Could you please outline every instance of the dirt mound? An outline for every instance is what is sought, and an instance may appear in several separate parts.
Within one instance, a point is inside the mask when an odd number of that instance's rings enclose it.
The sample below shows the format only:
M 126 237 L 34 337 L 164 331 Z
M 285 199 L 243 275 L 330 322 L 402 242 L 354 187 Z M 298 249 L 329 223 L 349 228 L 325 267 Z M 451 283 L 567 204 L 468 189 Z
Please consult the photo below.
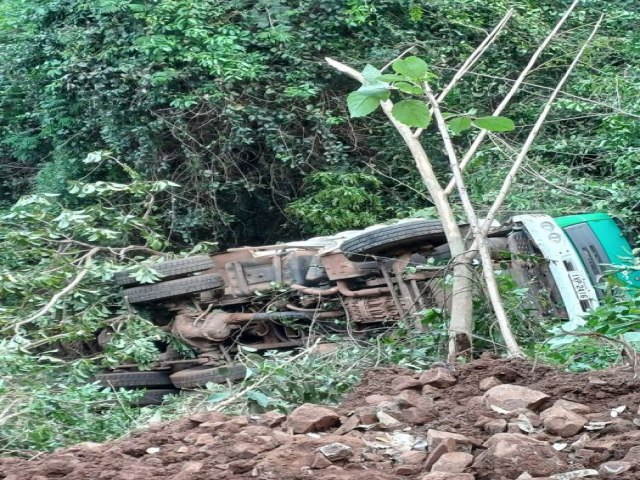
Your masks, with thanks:
M 503 360 L 487 357 L 454 369 L 442 365 L 420 373 L 394 368 L 369 370 L 358 388 L 336 409 L 304 404 L 287 417 L 273 412 L 253 417 L 232 417 L 217 413 L 203 413 L 147 429 L 122 440 L 99 444 L 81 444 L 29 461 L 16 458 L 0 459 L 0 480 L 85 480 L 124 480 L 153 479 L 198 480 L 255 478 L 262 479 L 380 480 L 385 479 L 445 480 L 552 479 L 595 478 L 640 479 L 640 392 L 633 371 L 623 368 L 600 372 L 572 374 L 520 360 Z

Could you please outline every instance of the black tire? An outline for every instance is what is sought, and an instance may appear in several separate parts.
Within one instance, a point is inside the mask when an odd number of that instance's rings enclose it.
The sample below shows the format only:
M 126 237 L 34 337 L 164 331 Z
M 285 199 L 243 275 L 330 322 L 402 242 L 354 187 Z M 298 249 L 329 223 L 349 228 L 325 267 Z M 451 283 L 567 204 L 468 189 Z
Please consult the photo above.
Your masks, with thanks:
M 435 220 L 429 220 L 417 219 L 414 220 L 387 226 L 360 234 L 344 241 L 341 245 L 341 250 L 349 260 L 362 261 L 369 255 L 388 252 L 396 248 L 415 244 L 444 242 L 446 239 L 441 221 Z
M 123 290 L 122 295 L 128 298 L 129 303 L 141 303 L 168 298 L 215 289 L 224 286 L 224 280 L 219 274 L 205 274 L 202 275 L 160 282 L 159 283 L 135 287 Z
M 246 373 L 246 368 L 241 365 L 226 365 L 219 367 L 198 367 L 184 370 L 174 373 L 170 377 L 175 387 L 180 388 L 189 388 L 204 387 L 208 382 L 217 383 L 224 383 L 228 381 L 244 380 Z
M 94 375 L 94 379 L 100 382 L 104 386 L 117 388 L 118 387 L 136 387 L 140 388 L 151 387 L 165 387 L 173 385 L 171 380 L 167 371 L 133 371 L 129 372 L 124 372 L 102 373 Z
M 152 268 L 163 278 L 170 279 L 192 273 L 214 268 L 215 264 L 209 256 L 204 255 L 190 257 L 166 261 L 148 265 Z M 120 286 L 137 285 L 139 282 L 127 271 L 119 272 L 114 275 L 114 282 Z
M 180 390 L 173 388 L 170 389 L 150 389 L 145 391 L 142 397 L 135 401 L 133 405 L 139 406 L 163 405 L 166 396 L 179 394 Z

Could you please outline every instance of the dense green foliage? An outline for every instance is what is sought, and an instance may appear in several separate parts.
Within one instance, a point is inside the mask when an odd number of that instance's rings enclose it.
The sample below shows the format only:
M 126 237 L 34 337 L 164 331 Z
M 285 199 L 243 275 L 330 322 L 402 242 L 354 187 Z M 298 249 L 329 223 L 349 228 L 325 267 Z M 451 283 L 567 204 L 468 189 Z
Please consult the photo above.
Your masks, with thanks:
M 115 394 L 86 383 L 95 367 L 130 360 L 144 364 L 154 358 L 158 342 L 173 341 L 142 315 L 123 304 L 109 280 L 116 271 L 151 254 L 172 251 L 204 241 L 226 245 L 270 243 L 297 234 L 325 234 L 431 209 L 410 156 L 379 112 L 366 119 L 349 119 L 349 110 L 378 106 L 351 93 L 358 85 L 326 66 L 324 56 L 332 56 L 361 69 L 368 63 L 380 69 L 410 47 L 426 62 L 433 85 L 439 89 L 510 6 L 517 11 L 506 32 L 447 99 L 446 109 L 459 120 L 451 126 L 457 146 L 465 147 L 476 132 L 464 118 L 481 125 L 566 6 L 562 0 L 442 0 L 434 3 L 409 0 L 303 0 L 0 0 L 0 356 L 3 366 L 0 382 L 0 449 L 6 452 L 51 449 L 72 442 L 119 435 L 151 414 L 128 407 L 126 393 Z M 491 137 L 469 170 L 468 185 L 475 203 L 481 207 L 494 197 L 515 148 L 525 136 L 548 95 L 600 13 L 606 14 L 602 29 L 565 89 L 533 150 L 503 213 L 535 210 L 555 214 L 605 209 L 638 228 L 640 160 L 640 10 L 634 0 L 581 4 L 562 34 L 546 52 L 517 100 L 504 114 L 515 122 L 516 131 Z M 360 348 L 341 348 L 334 356 L 310 357 L 292 367 L 283 353 L 252 365 L 256 376 L 271 375 L 244 403 L 245 408 L 286 408 L 299 401 L 333 401 L 358 378 L 358 368 L 389 361 L 419 368 L 442 353 L 442 319 L 432 310 L 430 334 L 414 337 L 407 332 L 391 332 Z M 541 325 L 522 314 L 521 295 L 505 277 L 500 282 L 516 332 L 532 353 L 581 369 L 605 366 L 618 360 L 640 325 L 637 296 L 609 299 L 590 319 L 583 337 L 545 342 L 556 325 Z M 478 309 L 478 345 L 501 350 L 492 321 Z M 422 138 L 438 169 L 446 161 L 431 125 Z M 106 351 L 96 348 L 95 333 L 108 325 L 115 334 Z M 398 114 L 414 122 L 416 106 L 407 95 Z M 403 94 L 415 95 L 415 85 L 397 86 Z M 214 388 L 212 403 L 231 394 Z M 323 376 L 323 388 L 309 380 Z M 411 68 L 404 60 L 395 72 Z
M 381 67 L 412 44 L 443 82 L 510 5 L 517 10 L 508 30 L 469 77 L 449 96 L 448 110 L 464 114 L 473 105 L 479 115 L 489 113 L 519 69 L 561 13 L 564 1 L 460 2 L 451 0 L 430 4 L 397 0 L 332 2 L 175 0 L 167 1 L 104 0 L 94 1 L 44 0 L 3 2 L 0 28 L 0 156 L 1 200 L 8 204 L 34 188 L 42 192 L 64 194 L 69 179 L 121 180 L 117 173 L 89 168 L 78 161 L 90 151 L 109 150 L 149 179 L 165 178 L 184 187 L 162 201 L 159 216 L 163 226 L 177 241 L 221 240 L 227 243 L 273 242 L 298 221 L 309 231 L 315 223 L 310 214 L 287 219 L 286 208 L 294 200 L 314 197 L 304 177 L 313 171 L 372 172 L 382 182 L 371 212 L 346 212 L 342 225 L 361 213 L 366 217 L 403 215 L 408 208 L 422 208 L 426 201 L 412 189 L 422 191 L 410 160 L 384 122 L 348 121 L 344 98 L 354 85 L 324 65 L 323 57 L 329 54 L 356 66 L 368 63 Z M 523 136 L 554 83 L 602 7 L 606 16 L 602 31 L 568 87 L 530 158 L 530 163 L 509 203 L 509 210 L 546 209 L 556 212 L 606 208 L 627 217 L 637 208 L 638 190 L 631 178 L 637 174 L 638 118 L 622 112 L 638 112 L 638 12 L 632 1 L 614 1 L 602 6 L 583 5 L 563 34 L 550 48 L 516 104 L 506 112 L 520 128 L 509 144 Z M 502 151 L 510 147 L 498 140 L 484 149 L 475 165 L 471 188 L 477 201 L 491 197 L 508 162 Z M 473 132 L 459 135 L 462 144 Z

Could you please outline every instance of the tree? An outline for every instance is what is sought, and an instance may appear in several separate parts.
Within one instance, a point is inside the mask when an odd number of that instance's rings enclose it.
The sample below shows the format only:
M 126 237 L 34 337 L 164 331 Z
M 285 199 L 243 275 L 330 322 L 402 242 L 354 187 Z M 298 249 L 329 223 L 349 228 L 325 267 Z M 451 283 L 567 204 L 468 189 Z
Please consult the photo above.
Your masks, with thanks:
M 575 0 L 533 56 L 508 94 L 491 116 L 477 117 L 449 114 L 446 119 L 440 106 L 447 94 L 494 41 L 512 15 L 510 11 L 462 66 L 444 90 L 436 98 L 429 83 L 433 77 L 426 62 L 414 56 L 399 58 L 391 63 L 395 74 L 383 74 L 386 67 L 379 71 L 368 64 L 361 73 L 332 59 L 326 59 L 331 66 L 359 81 L 363 85 L 348 97 L 350 112 L 353 117 L 365 116 L 380 107 L 401 136 L 412 156 L 441 219 L 454 263 L 453 302 L 451 310 L 449 356 L 452 361 L 459 355 L 470 356 L 473 337 L 471 259 L 478 252 L 482 262 L 485 284 L 508 351 L 512 356 L 521 356 L 522 352 L 513 334 L 501 300 L 486 239 L 489 228 L 535 138 L 546 118 L 555 99 L 601 24 L 602 16 L 545 104 L 527 139 L 515 158 L 511 170 L 505 179 L 500 193 L 493 203 L 486 220 L 481 224 L 467 191 L 460 161 L 448 132 L 458 133 L 474 125 L 482 130 L 464 156 L 467 162 L 471 160 L 487 132 L 502 132 L 514 130 L 514 124 L 510 119 L 499 116 L 535 63 L 540 54 L 559 30 L 577 4 Z M 446 189 L 440 184 L 429 157 L 419 140 L 421 133 L 431 122 L 433 114 L 450 164 L 451 186 Z M 459 199 L 475 240 L 470 249 L 465 243 L 448 196 L 454 185 L 458 190 Z M 391 91 L 426 98 L 428 102 L 412 99 L 404 99 L 394 104 L 390 99 Z

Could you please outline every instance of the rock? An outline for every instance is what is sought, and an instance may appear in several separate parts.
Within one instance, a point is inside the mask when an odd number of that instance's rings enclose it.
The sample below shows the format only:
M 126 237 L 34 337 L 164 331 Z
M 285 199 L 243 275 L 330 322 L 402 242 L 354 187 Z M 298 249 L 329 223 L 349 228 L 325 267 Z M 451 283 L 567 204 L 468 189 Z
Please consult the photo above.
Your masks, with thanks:
M 150 455 L 153 455 L 158 453 L 162 450 L 158 447 L 150 447 L 146 449 L 146 453 Z
M 393 473 L 397 475 L 404 476 L 408 476 L 415 475 L 421 472 L 422 469 L 420 465 L 401 464 L 394 467 Z
M 421 480 L 475 480 L 475 476 L 473 474 L 465 473 L 435 472 L 431 472 L 421 478 Z
M 55 459 L 49 460 L 43 464 L 42 468 L 42 472 L 46 475 L 57 476 L 64 476 L 70 474 L 75 468 L 79 464 L 78 460 L 71 458 L 67 460 L 61 460 Z
M 321 453 L 317 453 L 314 458 L 314 460 L 311 466 L 314 469 L 323 469 L 328 467 L 332 465 L 332 463 L 325 455 Z
M 421 392 L 423 396 L 427 396 L 433 399 L 441 398 L 443 394 L 442 390 L 439 389 L 431 385 L 424 385 Z
M 403 452 L 399 457 L 400 461 L 404 464 L 417 465 L 421 465 L 427 457 L 426 453 L 413 450 L 411 451 Z
M 567 400 L 561 399 L 555 402 L 553 406 L 557 406 L 562 407 L 575 413 L 582 415 L 591 413 L 591 408 L 585 405 Z
M 344 417 L 340 419 L 342 425 L 332 433 L 335 435 L 343 435 L 350 432 L 360 425 L 360 419 L 357 415 L 353 415 L 350 417 Z
M 286 419 L 286 415 L 275 411 L 271 411 L 263 414 L 258 417 L 257 422 L 258 425 L 265 426 L 269 428 L 274 428 L 281 425 Z
M 622 458 L 623 461 L 632 463 L 636 465 L 640 465 L 640 444 L 639 446 L 635 446 L 631 447 L 625 455 L 623 459 Z
M 175 451 L 178 453 L 188 453 L 189 451 L 189 447 L 185 446 L 181 446 Z
M 199 446 L 204 445 L 212 444 L 215 441 L 213 435 L 209 433 L 205 433 L 201 434 L 198 434 L 195 440 L 195 445 Z
M 444 389 L 454 385 L 457 381 L 455 377 L 450 370 L 442 367 L 436 367 L 428 370 L 422 373 L 419 380 L 421 384 L 431 386 L 440 389 Z
M 352 448 L 348 446 L 341 443 L 332 443 L 327 445 L 326 445 L 319 448 L 320 452 L 327 457 L 330 461 L 334 461 L 348 458 L 352 456 L 354 452 Z
M 507 421 L 504 419 L 493 419 L 483 424 L 482 426 L 483 430 L 492 435 L 498 433 L 504 432 L 507 428 Z
M 567 470 L 567 466 L 554 449 L 547 443 L 532 439 L 522 434 L 500 433 L 491 437 L 484 445 L 488 449 L 476 457 L 472 467 L 482 471 L 491 471 L 497 479 L 502 476 L 508 478 L 514 478 L 524 471 L 534 476 L 542 477 Z
M 432 421 L 436 419 L 438 416 L 437 412 L 430 410 L 425 410 L 421 408 L 411 407 L 399 413 L 401 420 L 407 423 L 417 425 L 423 425 Z
M 374 407 L 358 407 L 354 412 L 354 416 L 358 416 L 361 425 L 371 425 L 377 423 L 378 419 L 377 418 L 376 411 Z
M 440 431 L 432 429 L 427 430 L 427 436 L 426 440 L 430 448 L 434 448 L 438 443 L 447 439 L 452 439 L 456 445 L 479 445 L 482 443 L 477 440 L 460 434 L 450 432 Z
M 456 473 L 463 473 L 466 468 L 473 463 L 474 458 L 472 454 L 461 452 L 452 452 L 443 454 L 440 458 L 432 467 L 432 471 L 438 471 Z
M 309 404 L 303 404 L 291 413 L 287 421 L 287 425 L 292 428 L 293 432 L 300 434 L 325 430 L 335 426 L 339 423 L 339 416 L 333 410 L 315 405 Z
M 412 407 L 417 407 L 426 410 L 432 409 L 434 405 L 433 399 L 431 397 L 423 395 L 418 392 L 414 390 L 405 390 L 399 393 L 397 398 L 405 402 L 407 406 Z
M 580 470 L 575 470 L 558 474 L 552 475 L 547 479 L 554 480 L 573 480 L 586 477 L 598 476 L 598 471 L 591 469 L 584 469 Z M 534 480 L 540 480 L 538 479 L 531 479 Z
M 200 413 L 189 416 L 188 419 L 193 422 L 200 424 L 204 423 L 225 422 L 230 418 L 229 416 L 221 413 L 215 412 L 207 412 L 203 413 Z
M 564 437 L 569 437 L 578 433 L 588 422 L 586 418 L 576 413 L 561 406 L 554 406 L 541 413 L 540 418 L 541 419 L 545 429 L 550 433 Z
M 598 470 L 599 475 L 605 478 L 614 478 L 623 473 L 626 472 L 632 468 L 632 463 L 624 461 L 610 461 L 605 463 L 601 464 Z
M 377 413 L 376 411 L 376 416 L 379 422 L 386 427 L 392 428 L 398 426 L 402 423 L 400 421 L 388 414 L 383 411 L 378 411 Z
M 393 397 L 386 395 L 373 394 L 368 396 L 364 398 L 365 403 L 369 405 L 377 405 L 383 402 L 388 401 L 392 401 Z
M 496 408 L 508 412 L 522 408 L 534 411 L 550 398 L 548 395 L 542 392 L 516 385 L 506 384 L 493 387 L 484 394 L 484 401 L 487 408 Z
M 184 464 L 182 468 L 182 471 L 188 473 L 196 473 L 200 471 L 203 467 L 204 465 L 202 462 L 190 461 Z
M 456 443 L 454 439 L 450 438 L 444 438 L 431 447 L 431 450 L 424 464 L 425 470 L 430 470 L 440 457 L 445 454 L 450 452 L 454 452 L 456 447 Z
M 493 376 L 482 379 L 479 383 L 479 389 L 483 391 L 486 391 L 494 387 L 503 384 L 495 377 Z
M 417 388 L 421 388 L 423 384 L 417 379 L 410 376 L 403 375 L 398 377 L 394 378 L 391 383 L 391 387 L 392 391 L 398 393 L 405 390 Z

